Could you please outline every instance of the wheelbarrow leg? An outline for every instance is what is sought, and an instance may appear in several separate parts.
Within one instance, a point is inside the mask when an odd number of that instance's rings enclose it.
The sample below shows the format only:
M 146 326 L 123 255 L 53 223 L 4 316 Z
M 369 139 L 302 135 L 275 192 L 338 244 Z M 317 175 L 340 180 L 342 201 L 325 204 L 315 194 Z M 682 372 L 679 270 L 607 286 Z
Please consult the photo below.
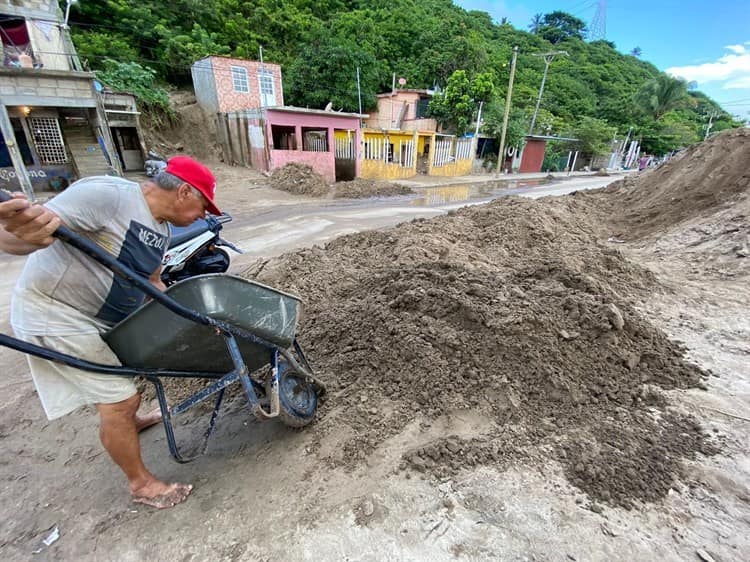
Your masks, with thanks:
M 223 399 L 226 386 L 236 381 L 237 377 L 236 373 L 231 373 L 185 401 L 174 408 L 170 409 L 168 405 L 161 381 L 156 377 L 146 377 L 154 385 L 161 412 L 169 450 L 175 460 L 180 463 L 187 463 L 204 454 L 207 450 L 210 437 L 214 430 Z M 172 420 L 173 415 L 178 415 L 211 395 L 218 392 L 218 396 L 210 420 L 209 425 L 204 435 L 204 441 L 199 453 L 190 457 L 183 457 L 180 453 L 176 442 Z

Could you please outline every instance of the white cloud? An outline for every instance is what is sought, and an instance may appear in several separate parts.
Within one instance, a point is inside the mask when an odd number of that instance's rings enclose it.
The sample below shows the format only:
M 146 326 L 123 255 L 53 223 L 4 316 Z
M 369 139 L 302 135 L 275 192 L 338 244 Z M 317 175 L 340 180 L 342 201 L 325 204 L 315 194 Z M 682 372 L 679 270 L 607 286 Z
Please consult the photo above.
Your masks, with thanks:
M 723 85 L 723 89 L 746 89 L 750 90 L 750 75 L 731 80 L 727 82 Z
M 711 82 L 723 82 L 722 89 L 745 88 L 750 80 L 750 52 L 742 45 L 730 45 L 725 48 L 732 52 L 723 56 L 716 61 L 701 64 L 667 68 L 666 73 L 691 81 L 695 81 L 699 84 L 705 84 Z

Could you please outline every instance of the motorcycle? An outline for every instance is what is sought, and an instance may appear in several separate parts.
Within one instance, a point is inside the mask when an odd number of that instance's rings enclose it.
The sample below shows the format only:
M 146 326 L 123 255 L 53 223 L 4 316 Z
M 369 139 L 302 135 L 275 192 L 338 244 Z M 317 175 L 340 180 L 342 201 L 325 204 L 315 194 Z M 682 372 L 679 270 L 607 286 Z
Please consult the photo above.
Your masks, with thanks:
M 166 159 L 165 159 L 157 153 L 151 150 L 149 150 L 147 154 L 147 159 L 144 166 L 145 174 L 149 177 L 153 177 L 160 171 L 166 168 L 167 164 Z
M 225 213 L 218 216 L 209 215 L 204 219 L 199 219 L 187 227 L 178 227 L 170 226 L 171 236 L 169 245 L 162 262 L 161 280 L 168 286 L 187 278 L 206 273 L 223 273 L 228 270 L 230 263 L 230 254 L 220 247 L 226 247 L 239 254 L 244 253 L 239 248 L 219 236 L 224 224 L 232 220 L 231 216 Z

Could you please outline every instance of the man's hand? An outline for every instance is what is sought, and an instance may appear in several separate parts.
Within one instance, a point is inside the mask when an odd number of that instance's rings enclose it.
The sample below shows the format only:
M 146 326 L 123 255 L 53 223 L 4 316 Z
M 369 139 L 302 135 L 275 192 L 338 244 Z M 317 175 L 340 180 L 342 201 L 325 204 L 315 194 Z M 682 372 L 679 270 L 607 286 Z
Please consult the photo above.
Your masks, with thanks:
M 55 240 L 51 235 L 61 224 L 59 217 L 48 209 L 40 205 L 30 203 L 23 194 L 14 194 L 12 199 L 0 204 L 0 250 L 13 254 L 20 255 L 28 254 L 38 249 L 51 245 Z

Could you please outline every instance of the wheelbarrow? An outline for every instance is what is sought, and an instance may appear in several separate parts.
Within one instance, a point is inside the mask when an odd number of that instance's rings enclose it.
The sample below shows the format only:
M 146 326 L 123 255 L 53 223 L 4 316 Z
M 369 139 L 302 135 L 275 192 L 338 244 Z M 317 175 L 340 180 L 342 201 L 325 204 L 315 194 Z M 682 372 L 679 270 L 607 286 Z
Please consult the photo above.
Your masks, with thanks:
M 262 421 L 277 418 L 288 426 L 301 427 L 313 421 L 318 405 L 318 398 L 325 393 L 325 387 L 315 376 L 295 335 L 301 304 L 299 298 L 255 282 L 224 274 L 209 274 L 186 279 L 161 292 L 147 280 L 119 262 L 110 254 L 92 242 L 61 226 L 53 235 L 82 251 L 117 275 L 131 282 L 152 299 L 102 336 L 121 361 L 121 366 L 104 365 L 91 362 L 0 334 L 0 345 L 44 359 L 61 363 L 86 371 L 114 375 L 141 376 L 153 384 L 161 412 L 169 450 L 178 463 L 189 462 L 206 452 L 227 388 L 234 383 L 240 384 L 253 416 Z M 215 403 L 199 452 L 189 457 L 181 454 L 175 439 L 173 418 L 215 395 Z M 213 381 L 175 406 L 169 406 L 161 379 L 166 377 L 209 379 Z M 10 196 L 0 189 L 0 203 Z

